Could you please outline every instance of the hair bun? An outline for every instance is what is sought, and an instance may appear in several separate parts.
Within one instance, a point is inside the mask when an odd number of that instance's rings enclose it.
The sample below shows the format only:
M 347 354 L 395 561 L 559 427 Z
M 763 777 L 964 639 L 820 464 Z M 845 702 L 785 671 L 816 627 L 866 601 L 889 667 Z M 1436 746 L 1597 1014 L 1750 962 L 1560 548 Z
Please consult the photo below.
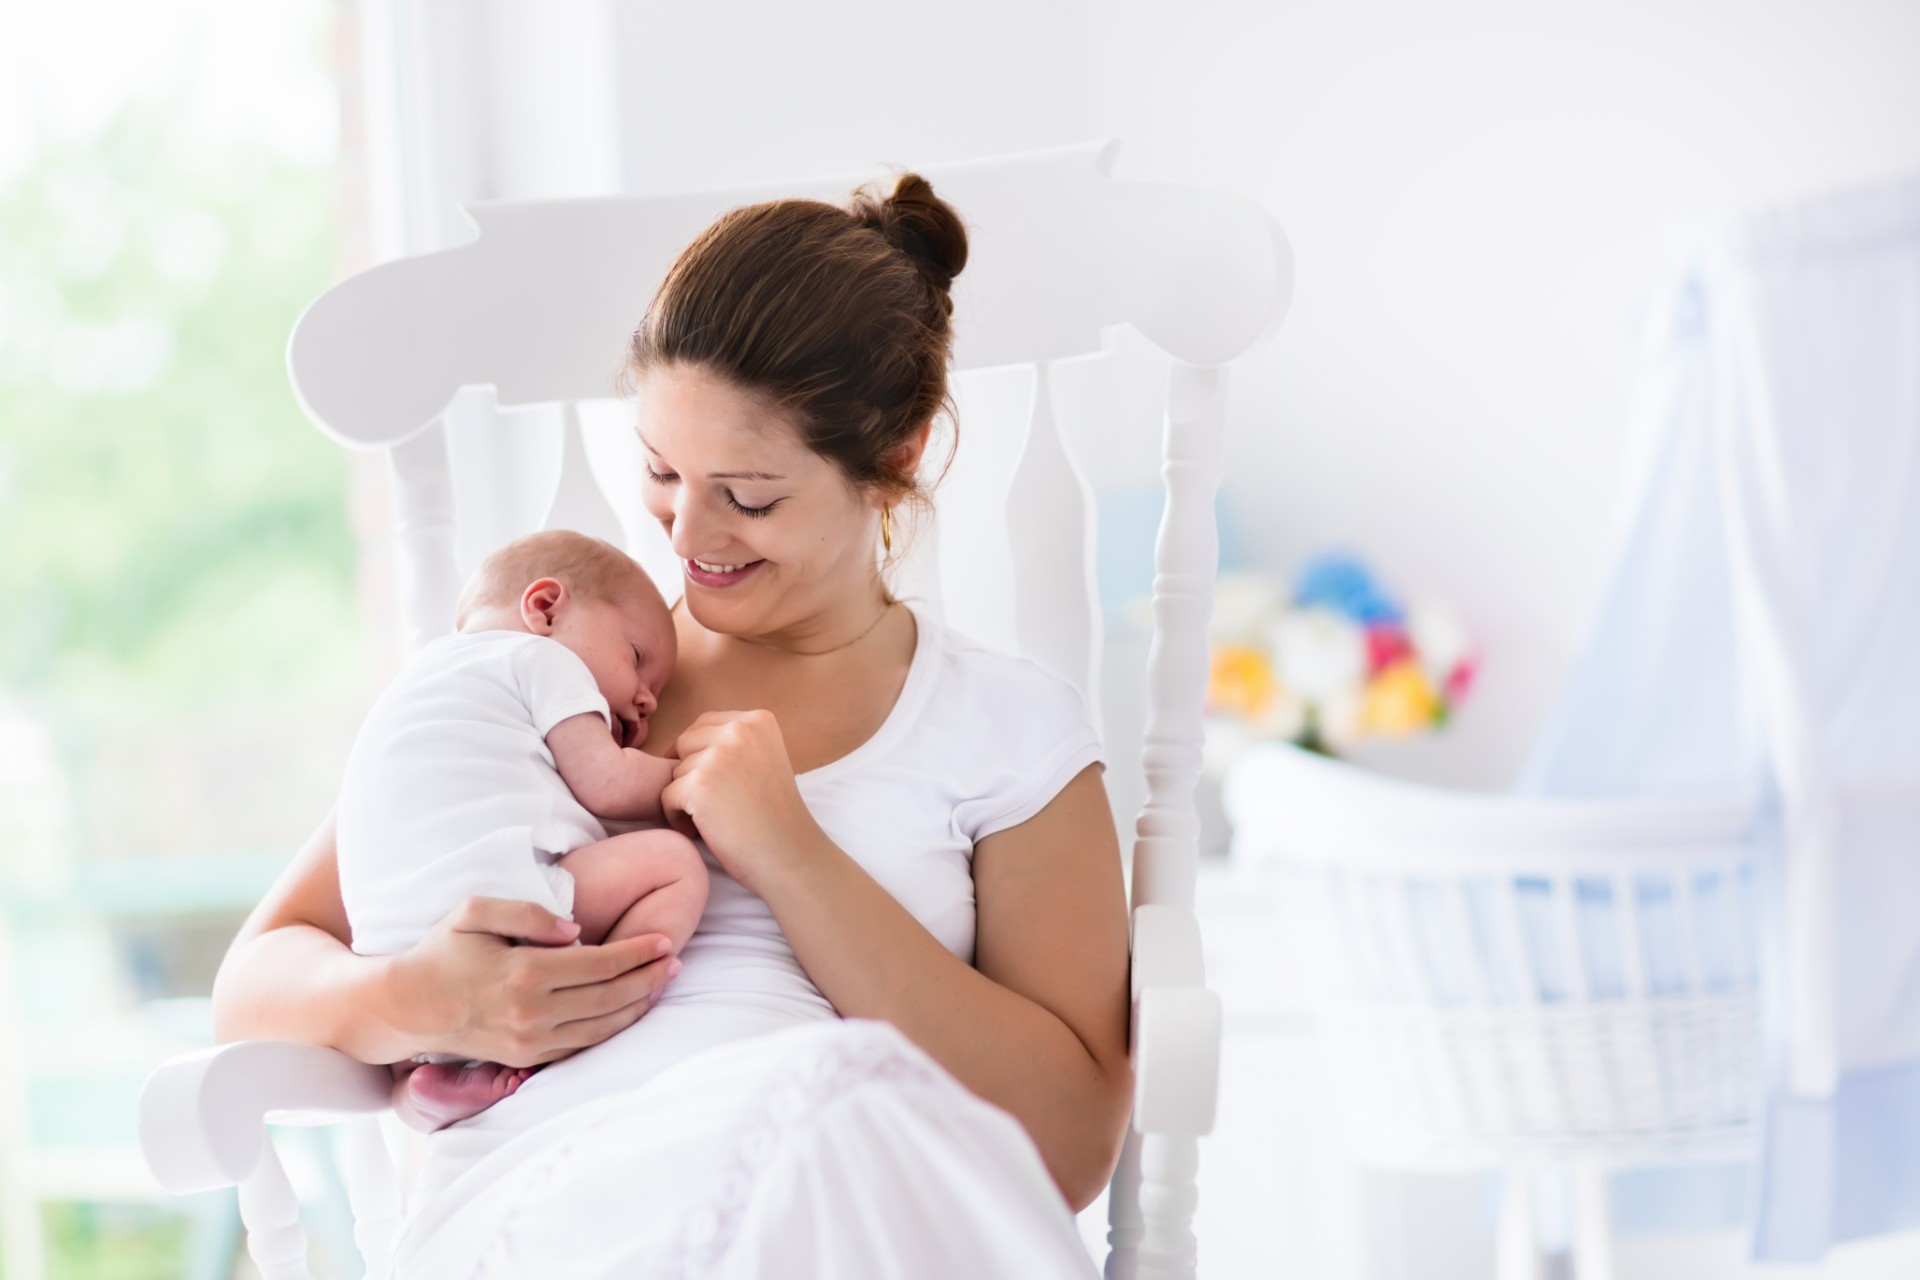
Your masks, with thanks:
M 903 172 L 897 177 L 891 194 L 881 196 L 875 183 L 855 191 L 848 210 L 860 224 L 877 229 L 890 244 L 914 260 L 928 280 L 944 293 L 967 263 L 968 247 L 966 229 L 952 207 L 935 195 L 929 181 L 914 172 Z

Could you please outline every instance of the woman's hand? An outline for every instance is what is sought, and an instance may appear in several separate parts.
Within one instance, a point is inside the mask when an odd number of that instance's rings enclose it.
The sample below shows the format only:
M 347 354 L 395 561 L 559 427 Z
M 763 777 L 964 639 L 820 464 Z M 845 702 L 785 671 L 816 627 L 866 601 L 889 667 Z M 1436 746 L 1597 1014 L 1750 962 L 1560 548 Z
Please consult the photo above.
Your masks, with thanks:
M 762 710 L 707 712 L 681 732 L 672 747 L 680 762 L 660 799 L 669 822 L 684 834 L 700 837 L 730 876 L 751 891 L 770 872 L 812 840 L 826 840 L 799 793 L 794 773 L 777 721 L 771 711 Z
M 393 987 L 406 1007 L 406 1031 L 421 1042 L 417 1052 L 442 1052 L 519 1067 L 549 1063 L 606 1039 L 641 1018 L 679 963 L 663 960 L 671 946 L 663 935 L 643 935 L 600 946 L 571 946 L 579 927 L 529 902 L 470 897 L 408 951 L 394 957 Z
M 368 1063 L 390 1063 L 430 1051 L 523 1066 L 553 1061 L 623 1030 L 645 1013 L 677 962 L 660 963 L 669 940 L 649 934 L 602 946 L 570 947 L 576 927 L 529 903 L 476 897 L 466 901 L 408 951 L 390 956 L 362 956 L 349 950 L 350 927 L 339 886 L 335 816 L 331 812 L 248 917 L 222 963 L 212 992 L 216 1040 L 269 1038 L 333 1047 Z

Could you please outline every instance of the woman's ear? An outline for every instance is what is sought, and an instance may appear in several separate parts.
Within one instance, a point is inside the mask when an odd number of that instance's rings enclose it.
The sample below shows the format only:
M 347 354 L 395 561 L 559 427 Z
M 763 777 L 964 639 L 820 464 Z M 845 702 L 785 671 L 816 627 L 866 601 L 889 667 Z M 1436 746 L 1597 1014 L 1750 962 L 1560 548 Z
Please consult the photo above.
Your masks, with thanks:
M 551 635 L 559 611 L 569 599 L 567 588 L 557 579 L 548 577 L 536 580 L 526 588 L 520 600 L 520 616 L 529 631 L 538 635 Z
M 932 419 L 927 419 L 904 440 L 889 449 L 881 455 L 882 464 L 889 472 L 911 483 L 917 475 L 921 459 L 930 438 Z

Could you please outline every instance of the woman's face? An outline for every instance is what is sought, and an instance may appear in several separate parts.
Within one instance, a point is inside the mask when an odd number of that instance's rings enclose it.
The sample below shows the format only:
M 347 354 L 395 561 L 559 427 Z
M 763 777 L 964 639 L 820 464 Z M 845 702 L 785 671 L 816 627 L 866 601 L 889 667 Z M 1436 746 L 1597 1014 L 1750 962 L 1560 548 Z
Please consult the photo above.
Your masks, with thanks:
M 855 493 L 835 464 L 808 449 L 792 426 L 759 398 L 697 367 L 664 365 L 639 380 L 636 422 L 647 464 L 646 503 L 682 561 L 688 607 L 705 628 L 729 634 L 759 636 L 791 629 L 803 633 L 850 608 L 869 610 L 875 595 L 878 498 Z

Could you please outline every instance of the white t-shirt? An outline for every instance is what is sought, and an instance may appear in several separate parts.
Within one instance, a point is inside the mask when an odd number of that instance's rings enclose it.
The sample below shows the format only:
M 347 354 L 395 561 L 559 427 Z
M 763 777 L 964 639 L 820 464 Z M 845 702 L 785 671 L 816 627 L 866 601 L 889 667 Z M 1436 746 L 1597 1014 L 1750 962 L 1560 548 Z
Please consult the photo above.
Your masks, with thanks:
M 561 720 L 591 711 L 611 722 L 611 711 L 583 660 L 552 638 L 505 630 L 447 635 L 427 644 L 408 662 L 370 711 L 348 755 L 338 809 L 338 875 L 357 953 L 391 954 L 407 949 L 470 895 L 530 900 L 570 919 L 571 879 L 552 865 L 558 856 L 608 835 L 602 824 L 575 799 L 561 778 L 544 736 Z
M 1000 653 L 960 635 L 911 602 L 919 633 L 907 680 L 881 729 L 850 754 L 795 778 L 810 812 L 831 840 L 856 860 L 956 957 L 973 962 L 976 920 L 971 861 L 975 842 L 1032 818 L 1086 765 L 1104 762 L 1103 748 L 1078 690 L 1029 659 Z M 711 878 L 706 912 L 680 955 L 684 968 L 641 1021 L 603 1043 L 536 1072 L 517 1092 L 479 1115 L 431 1135 L 423 1185 L 439 1189 L 512 1137 L 573 1105 L 639 1084 L 658 1071 L 708 1047 L 837 1014 L 799 964 L 766 903 L 731 879 L 700 844 Z

